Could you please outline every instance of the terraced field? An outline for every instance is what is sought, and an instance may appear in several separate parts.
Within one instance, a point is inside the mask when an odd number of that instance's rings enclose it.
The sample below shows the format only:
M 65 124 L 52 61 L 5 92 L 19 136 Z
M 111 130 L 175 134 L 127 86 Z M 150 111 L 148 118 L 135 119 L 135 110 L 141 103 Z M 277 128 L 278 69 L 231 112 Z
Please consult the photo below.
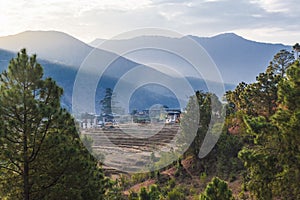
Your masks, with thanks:
M 145 166 L 149 165 L 152 152 L 154 153 L 156 157 L 160 157 L 160 151 L 169 152 L 171 148 L 176 148 L 174 144 L 175 144 L 177 134 L 180 130 L 179 125 L 175 124 L 171 125 L 164 125 L 160 126 L 153 124 L 132 124 L 128 125 L 121 125 L 115 128 L 93 129 L 85 129 L 81 130 L 81 134 L 89 137 L 92 141 L 92 148 L 94 153 L 96 154 L 100 153 L 105 156 L 104 163 L 106 167 L 128 172 L 145 171 Z

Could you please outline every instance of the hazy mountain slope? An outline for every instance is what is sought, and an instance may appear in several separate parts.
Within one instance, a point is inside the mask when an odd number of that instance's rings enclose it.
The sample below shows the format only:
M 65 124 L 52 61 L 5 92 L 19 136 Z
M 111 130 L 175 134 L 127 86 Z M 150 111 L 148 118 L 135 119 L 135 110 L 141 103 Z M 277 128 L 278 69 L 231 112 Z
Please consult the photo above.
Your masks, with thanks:
M 136 109 L 141 110 L 149 108 L 155 104 L 161 104 L 166 105 L 170 107 L 179 107 L 177 99 L 175 95 L 167 89 L 162 87 L 158 89 L 157 85 L 152 85 L 150 84 L 140 88 L 136 90 L 136 91 L 130 100 L 130 109 Z M 70 111 L 72 107 L 72 96 L 74 83 L 78 70 L 66 65 L 55 63 L 42 59 L 38 59 L 38 62 L 43 66 L 44 70 L 44 77 L 52 77 L 64 90 L 64 94 L 62 98 L 62 105 Z M 109 71 L 102 76 L 97 85 L 95 100 L 96 110 L 98 113 L 100 110 L 100 106 L 99 102 L 104 96 L 106 88 L 113 88 L 119 79 L 111 75 Z M 7 69 L 9 62 L 12 58 L 16 56 L 16 53 L 0 49 L 0 72 Z M 199 80 L 191 79 L 191 83 L 195 90 L 200 90 L 207 91 L 205 81 Z M 95 74 L 92 73 L 87 76 L 92 79 L 95 78 Z M 230 85 L 226 85 L 228 90 L 234 87 Z M 89 88 L 89 85 L 84 85 L 83 88 Z M 132 66 L 124 66 L 124 70 L 129 67 Z M 119 73 L 125 73 L 120 70 Z M 115 65 L 121 65 L 116 63 Z M 131 84 L 129 83 L 123 83 L 126 84 Z M 175 82 L 177 82 L 175 77 Z M 123 67 L 122 65 L 119 67 Z
M 18 51 L 21 49 L 26 47 L 29 53 L 38 53 L 39 57 L 45 59 L 50 60 L 53 62 L 57 62 L 67 64 L 65 65 L 79 66 L 88 53 L 93 49 L 84 43 L 76 39 L 71 36 L 61 32 L 51 31 L 27 31 L 14 35 L 10 36 L 0 37 L 0 46 L 1 48 L 13 51 Z
M 136 91 L 130 100 L 130 109 L 136 109 L 141 110 L 149 108 L 155 104 L 161 104 L 169 106 L 174 108 L 179 106 L 178 101 L 174 94 L 166 88 L 161 87 L 159 88 L 155 85 L 150 84 L 140 88 L 136 90 Z M 61 64 L 55 63 L 42 59 L 38 59 L 38 61 L 44 68 L 44 77 L 52 77 L 64 90 L 64 94 L 62 98 L 62 102 L 63 106 L 69 110 L 71 110 L 72 104 L 72 97 L 74 82 L 77 74 L 77 70 L 69 66 Z M 119 79 L 116 77 L 110 76 L 110 72 L 103 75 L 97 84 L 96 97 L 95 96 L 96 111 L 99 112 L 100 108 L 99 102 L 103 97 L 105 93 L 105 88 L 113 88 Z M 0 72 L 7 69 L 9 62 L 12 58 L 16 56 L 16 53 L 0 49 Z M 206 82 L 203 80 L 188 77 L 187 76 L 188 80 L 195 90 L 200 90 L 207 91 Z M 233 89 L 234 85 L 225 84 L 225 89 Z M 95 75 L 91 73 L 88 77 L 90 78 L 94 78 Z M 218 83 L 210 83 L 213 85 L 218 85 Z M 88 88 L 90 86 L 86 85 L 84 87 Z M 173 81 L 177 82 L 176 77 Z M 116 65 L 120 65 L 117 62 Z
M 10 36 L 0 37 L 0 48 L 15 52 L 18 52 L 22 48 L 26 48 L 28 53 L 29 54 L 36 53 L 39 59 L 49 60 L 52 64 L 55 63 L 66 65 L 71 67 L 77 70 L 85 61 L 86 65 L 83 71 L 91 75 L 97 74 L 99 68 L 106 68 L 105 75 L 118 78 L 129 70 L 141 64 L 139 64 L 110 52 L 99 49 L 96 49 L 69 35 L 61 32 L 53 31 L 28 31 Z M 104 66 L 105 61 L 109 63 L 105 63 L 108 66 Z M 92 56 L 88 56 L 92 54 Z
M 248 82 L 252 82 L 257 75 L 265 70 L 269 63 L 273 58 L 274 55 L 282 49 L 292 50 L 290 46 L 279 44 L 275 44 L 261 43 L 253 41 L 247 40 L 235 34 L 231 33 L 218 35 L 210 38 L 202 38 L 194 36 L 190 36 L 205 48 L 219 68 L 223 77 L 225 81 L 237 83 L 243 81 Z
M 203 46 L 215 62 L 223 78 L 224 82 L 237 84 L 242 81 L 249 82 L 254 81 L 254 78 L 258 73 L 263 72 L 275 53 L 282 49 L 286 49 L 291 50 L 291 47 L 279 44 L 274 44 L 260 43 L 248 40 L 231 33 L 227 33 L 207 38 L 192 36 L 188 36 Z M 96 49 L 65 33 L 53 31 L 27 31 L 22 33 L 10 36 L 0 37 L 0 48 L 18 52 L 21 48 L 26 47 L 29 53 L 37 53 L 39 58 L 49 60 L 53 63 L 57 62 L 77 68 L 81 65 L 83 61 L 92 50 L 96 51 L 104 57 L 115 56 L 111 53 L 106 51 Z M 130 48 L 130 43 L 140 42 L 142 41 L 145 45 L 149 44 L 158 43 L 169 45 L 174 45 L 179 44 L 183 40 L 179 38 L 171 38 L 155 36 L 144 36 L 126 40 L 121 40 L 111 41 L 109 42 L 117 47 L 126 46 Z M 117 62 L 119 66 L 135 66 L 135 63 L 120 56 Z M 173 58 L 167 55 L 163 55 L 162 61 L 170 61 L 171 64 Z M 97 39 L 90 44 L 97 45 L 105 40 Z M 151 56 L 151 54 L 145 54 L 144 57 Z M 100 60 L 96 60 L 95 63 L 100 63 Z M 138 59 L 133 61 L 139 62 Z
M 0 72 L 1 72 L 5 69 L 6 69 L 7 66 L 9 62 L 15 55 L 14 53 L 0 48 Z
M 224 82 L 236 84 L 242 81 L 248 82 L 252 82 L 257 75 L 265 70 L 269 62 L 278 51 L 282 49 L 291 50 L 291 47 L 280 44 L 271 44 L 263 43 L 247 40 L 233 33 L 227 33 L 208 38 L 193 36 L 188 36 L 202 46 L 209 54 L 217 66 L 223 78 Z M 175 45 L 182 46 L 182 40 L 185 38 L 172 38 L 156 36 L 142 36 L 130 39 L 109 41 L 109 45 L 115 48 L 123 48 L 125 47 L 130 48 L 133 43 L 140 43 L 146 46 L 153 44 L 165 44 L 165 46 Z M 147 56 L 153 56 L 149 53 L 139 57 L 138 59 L 147 60 Z M 96 39 L 90 44 L 94 45 L 102 42 L 104 40 Z M 162 60 L 164 62 L 168 59 L 172 63 L 173 57 L 165 56 Z M 130 56 L 130 59 L 140 63 L 142 60 L 136 60 Z M 101 45 L 99 48 L 106 49 L 105 45 Z M 177 63 L 173 62 L 175 66 Z
M 46 60 L 38 59 L 38 62 L 43 66 L 44 70 L 44 77 L 50 77 L 54 79 L 60 87 L 61 86 L 64 90 L 64 94 L 62 98 L 62 103 L 64 107 L 70 110 L 71 109 L 72 95 L 73 86 L 77 71 L 76 69 L 72 68 L 69 66 L 56 63 L 53 63 Z M 16 53 L 0 49 L 0 72 L 7 70 L 8 64 L 9 66 L 9 61 L 16 56 Z
M 20 48 L 25 47 L 29 50 L 29 54 L 36 52 L 40 63 L 44 66 L 45 76 L 51 76 L 64 88 L 65 92 L 63 99 L 63 103 L 70 109 L 71 107 L 73 87 L 78 70 L 82 62 L 91 51 L 96 55 L 93 59 L 89 59 L 89 64 L 94 68 L 85 72 L 87 81 L 90 79 L 99 78 L 96 72 L 98 67 L 103 67 L 103 60 L 110 59 L 115 59 L 108 67 L 97 84 L 96 97 L 96 106 L 99 111 L 99 101 L 103 96 L 106 87 L 113 88 L 119 79 L 130 70 L 140 65 L 139 64 L 110 52 L 98 49 L 95 49 L 71 36 L 64 33 L 52 31 L 28 31 L 12 36 L 0 37 L 0 47 L 17 52 Z M 170 93 L 166 90 L 161 89 L 159 90 L 153 86 L 149 86 L 144 88 L 140 88 L 131 99 L 132 104 L 131 108 L 143 109 L 151 106 L 157 103 L 166 104 L 170 107 L 177 107 L 178 103 L 175 96 Z M 118 41 L 114 42 L 117 47 L 121 43 L 129 44 L 137 40 L 141 40 L 146 43 L 156 42 L 163 43 L 168 43 L 172 45 L 176 45 L 183 39 L 174 38 L 156 37 L 158 36 L 151 37 L 143 37 L 135 38 L 130 40 Z M 211 51 L 211 55 L 218 57 L 222 52 L 223 47 L 234 42 L 225 43 L 220 43 L 218 37 L 214 38 L 202 38 L 202 42 L 208 51 Z M 202 90 L 207 91 L 207 87 L 205 81 L 188 75 L 187 78 L 194 90 Z M 2 50 L 0 52 L 0 70 L 6 69 L 9 61 L 16 54 Z M 232 80 L 236 67 L 227 67 L 221 64 L 220 72 L 223 69 L 230 74 L 230 79 L 224 79 L 233 82 Z M 175 62 L 168 55 L 164 55 L 156 61 L 165 61 Z M 236 45 L 244 45 L 245 40 L 233 34 L 232 40 L 240 39 L 242 41 Z M 235 60 L 231 59 L 227 59 L 228 63 L 240 62 L 244 60 L 237 57 Z M 236 77 L 239 79 L 251 77 L 242 73 Z M 232 89 L 234 86 L 230 84 L 225 84 L 225 89 Z M 218 52 L 216 49 L 217 45 L 221 46 Z M 227 42 L 228 38 L 221 38 L 221 41 L 226 40 Z M 209 82 L 213 85 L 218 85 L 218 83 Z M 85 88 L 89 88 L 91 85 L 85 85 Z M 227 60 L 222 56 L 220 60 Z M 252 69 L 253 73 L 257 74 L 255 70 Z M 151 56 L 151 53 L 143 56 Z M 174 82 L 178 82 L 174 76 Z M 167 74 L 169 77 L 173 74 Z M 240 68 L 244 70 L 244 66 Z
M 119 57 L 112 53 L 94 48 L 75 38 L 67 34 L 62 32 L 52 31 L 27 31 L 15 35 L 0 37 L 0 48 L 15 52 L 18 52 L 21 48 L 26 48 L 29 54 L 36 53 L 40 59 L 45 59 L 50 61 L 55 64 L 56 62 L 78 68 L 86 58 L 92 51 L 97 51 L 95 52 L 103 57 L 117 57 L 118 61 L 117 60 L 118 64 L 127 65 L 136 65 L 136 63 L 126 59 Z

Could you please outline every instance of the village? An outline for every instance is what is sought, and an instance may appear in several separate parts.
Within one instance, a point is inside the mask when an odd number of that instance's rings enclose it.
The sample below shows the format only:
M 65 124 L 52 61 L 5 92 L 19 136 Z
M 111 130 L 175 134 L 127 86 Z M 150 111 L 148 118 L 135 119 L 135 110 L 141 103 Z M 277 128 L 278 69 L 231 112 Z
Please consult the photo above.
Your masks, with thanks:
M 80 119 L 77 120 L 81 129 L 87 129 L 108 128 L 112 128 L 119 127 L 119 125 L 131 123 L 142 124 L 157 123 L 169 125 L 172 124 L 176 124 L 180 122 L 181 117 L 182 113 L 181 109 L 175 108 L 167 108 L 165 109 L 146 109 L 141 111 L 133 110 L 130 114 L 124 115 L 117 114 L 113 113 L 108 114 L 104 113 L 99 114 L 91 113 L 85 113 L 81 114 Z

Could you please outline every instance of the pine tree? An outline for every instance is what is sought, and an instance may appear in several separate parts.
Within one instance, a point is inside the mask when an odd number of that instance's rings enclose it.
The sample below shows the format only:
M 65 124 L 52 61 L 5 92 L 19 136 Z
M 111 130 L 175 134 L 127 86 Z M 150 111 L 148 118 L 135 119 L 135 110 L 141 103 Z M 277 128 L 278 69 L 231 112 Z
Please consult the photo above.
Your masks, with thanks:
M 101 111 L 103 115 L 109 115 L 118 114 L 120 115 L 125 114 L 125 110 L 124 108 L 120 106 L 120 104 L 117 100 L 116 95 L 111 88 L 106 88 L 105 92 L 105 96 L 104 97 L 100 102 L 101 107 Z
M 257 116 L 262 115 L 268 117 L 274 114 L 276 106 L 278 84 L 281 78 L 275 71 L 271 65 L 270 65 L 264 73 L 260 73 L 256 78 L 256 82 L 251 84 L 241 83 L 238 85 L 234 91 L 230 91 L 226 93 L 226 97 L 229 103 L 233 108 L 229 107 L 230 109 L 234 108 L 234 110 L 230 112 L 233 114 L 237 111 L 252 116 Z
M 280 83 L 278 91 L 279 105 L 280 103 L 279 109 L 273 117 L 271 123 L 277 128 L 278 132 L 276 139 L 274 142 L 276 145 L 278 153 L 278 158 L 281 169 L 280 173 L 277 175 L 278 179 L 276 179 L 276 194 L 283 197 L 285 199 L 300 199 L 300 189 L 299 185 L 300 175 L 300 168 L 299 170 L 300 162 L 300 104 L 300 66 L 299 61 L 296 61 L 287 72 L 287 79 L 285 79 Z
M 183 116 L 182 121 L 181 119 L 182 134 L 177 141 L 182 144 L 189 145 L 188 149 L 186 154 L 191 154 L 196 157 L 198 157 L 199 151 L 205 137 L 210 127 L 211 129 L 214 125 L 218 126 L 218 115 L 221 115 L 222 109 L 222 105 L 217 96 L 214 94 L 197 91 L 195 95 L 191 97 L 186 108 L 186 112 Z
M 273 66 L 274 71 L 278 72 L 281 76 L 282 77 L 284 77 L 288 68 L 292 65 L 295 59 L 293 53 L 290 52 L 286 50 L 280 50 L 274 57 L 272 62 L 271 63 L 272 68 Z
M 100 199 L 104 194 L 106 181 L 101 170 L 97 165 L 97 163 L 84 147 L 81 142 L 78 134 L 76 130 L 74 120 L 68 112 L 60 107 L 60 100 L 63 90 L 50 78 L 43 79 L 43 69 L 41 65 L 37 63 L 35 55 L 28 57 L 25 48 L 18 53 L 17 57 L 11 60 L 8 67 L 8 70 L 3 72 L 0 77 L 0 183 L 1 195 L 8 199 L 22 199 L 26 200 L 33 199 Z
M 104 98 L 100 101 L 101 107 L 101 112 L 104 114 L 108 114 L 106 115 L 112 114 L 112 107 L 113 101 L 112 103 L 113 96 L 113 92 L 111 88 L 106 88 L 105 93 L 105 94 Z
M 232 192 L 228 187 L 227 183 L 217 177 L 214 177 L 210 183 L 207 186 L 204 192 L 199 196 L 199 200 L 233 200 Z
M 159 190 L 159 187 L 156 185 L 151 185 L 150 187 L 149 194 L 148 192 L 150 200 L 159 200 L 161 196 L 161 194 Z
M 300 47 L 299 43 L 296 43 L 293 47 L 293 51 L 296 52 L 296 57 L 297 61 L 299 59 L 299 55 L 298 57 L 300 51 Z
M 277 106 L 277 96 L 278 84 L 280 80 L 286 76 L 287 69 L 291 66 L 294 61 L 294 55 L 290 52 L 286 50 L 282 50 L 275 55 L 264 73 L 260 73 L 256 78 L 256 82 L 249 84 L 243 82 L 238 85 L 235 90 L 226 92 L 226 98 L 229 103 L 228 110 L 228 114 L 233 114 L 236 112 L 241 112 L 250 116 L 262 116 L 269 117 L 274 114 Z
M 258 199 L 270 199 L 277 197 L 284 199 L 300 199 L 300 191 L 299 187 L 300 173 L 299 167 L 300 163 L 300 136 L 299 134 L 300 126 L 300 66 L 298 60 L 288 69 L 286 78 L 282 79 L 278 86 L 278 107 L 276 112 L 268 119 L 262 116 L 257 117 L 249 116 L 245 116 L 245 121 L 248 126 L 248 133 L 254 136 L 254 143 L 245 148 L 239 153 L 239 157 L 243 160 L 245 166 L 248 172 L 248 180 L 246 185 L 253 195 Z
M 149 193 L 148 193 L 146 188 L 144 187 L 143 186 L 140 190 L 139 197 L 140 200 L 150 200 L 150 198 Z

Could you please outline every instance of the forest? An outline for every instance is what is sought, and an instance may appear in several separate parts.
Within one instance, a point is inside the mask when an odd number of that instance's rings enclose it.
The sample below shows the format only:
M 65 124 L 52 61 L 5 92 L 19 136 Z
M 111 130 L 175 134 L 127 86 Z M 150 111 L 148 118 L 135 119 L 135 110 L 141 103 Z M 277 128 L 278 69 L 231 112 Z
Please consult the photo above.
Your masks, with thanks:
M 44 78 L 42 66 L 38 63 L 36 55 L 29 56 L 24 48 L 10 62 L 7 69 L 0 74 L 0 198 L 5 200 L 74 199 L 82 200 L 111 199 L 151 200 L 162 199 L 174 200 L 189 199 L 213 200 L 250 199 L 266 200 L 277 199 L 293 200 L 300 199 L 300 132 L 300 66 L 298 53 L 300 49 L 299 44 L 295 44 L 293 51 L 281 50 L 275 55 L 264 72 L 257 75 L 255 83 L 239 83 L 234 90 L 227 91 L 222 102 L 216 95 L 208 92 L 197 91 L 188 104 L 180 125 L 184 136 L 189 133 L 184 129 L 189 128 L 191 116 L 198 112 L 201 116 L 195 137 L 183 155 L 173 155 L 179 157 L 167 167 L 159 168 L 160 164 L 171 158 L 167 155 L 153 156 L 154 167 L 150 172 L 130 174 L 120 172 L 117 176 L 113 176 L 103 168 L 102 163 L 90 154 L 86 146 L 88 139 L 81 135 L 74 119 L 68 111 L 60 106 L 63 89 L 50 77 Z M 199 158 L 199 149 L 208 130 L 211 119 L 215 122 L 211 131 L 221 132 L 220 138 L 212 150 L 203 158 Z M 213 115 L 216 111 L 226 119 L 222 125 Z

